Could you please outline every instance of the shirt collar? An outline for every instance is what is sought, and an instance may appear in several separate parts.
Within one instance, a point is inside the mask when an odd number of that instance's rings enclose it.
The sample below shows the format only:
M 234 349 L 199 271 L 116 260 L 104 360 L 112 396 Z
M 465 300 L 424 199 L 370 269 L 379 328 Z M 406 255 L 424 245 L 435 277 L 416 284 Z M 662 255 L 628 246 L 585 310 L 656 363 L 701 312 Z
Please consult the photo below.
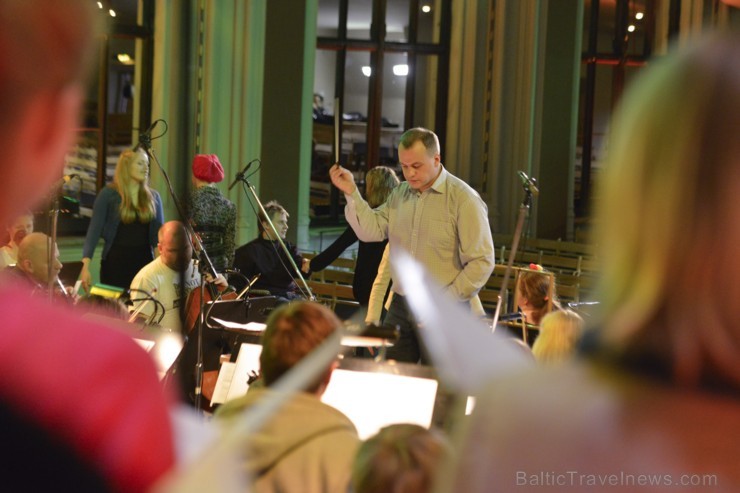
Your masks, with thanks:
M 438 176 L 435 180 L 432 185 L 428 190 L 433 190 L 438 193 L 446 193 L 446 188 L 448 173 L 442 164 L 440 164 L 441 170 L 440 174 Z

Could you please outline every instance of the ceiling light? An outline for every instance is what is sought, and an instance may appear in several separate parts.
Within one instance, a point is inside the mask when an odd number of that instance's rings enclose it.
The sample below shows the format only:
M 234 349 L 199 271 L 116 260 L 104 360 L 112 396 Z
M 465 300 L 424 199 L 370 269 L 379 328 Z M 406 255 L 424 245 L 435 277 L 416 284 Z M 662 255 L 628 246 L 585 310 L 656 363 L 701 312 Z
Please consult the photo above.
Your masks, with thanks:
M 637 12 L 635 15 L 635 19 L 639 20 L 643 19 L 644 15 L 644 13 L 642 12 Z
M 97 4 L 99 8 L 99 9 L 103 9 L 103 6 L 102 2 L 98 1 Z
M 394 75 L 399 76 L 404 76 L 408 75 L 408 65 L 406 64 L 399 64 L 393 66 L 393 71 Z
M 113 9 L 109 9 L 109 15 L 112 17 L 116 17 L 116 13 Z
M 431 10 L 431 6 L 429 5 L 423 5 L 421 10 L 425 13 L 429 13 Z
M 362 73 L 367 77 L 370 77 L 372 71 L 370 66 L 362 66 L 361 71 L 362 69 Z
M 635 25 L 630 24 L 627 28 L 627 31 L 630 32 L 634 32 L 636 28 Z

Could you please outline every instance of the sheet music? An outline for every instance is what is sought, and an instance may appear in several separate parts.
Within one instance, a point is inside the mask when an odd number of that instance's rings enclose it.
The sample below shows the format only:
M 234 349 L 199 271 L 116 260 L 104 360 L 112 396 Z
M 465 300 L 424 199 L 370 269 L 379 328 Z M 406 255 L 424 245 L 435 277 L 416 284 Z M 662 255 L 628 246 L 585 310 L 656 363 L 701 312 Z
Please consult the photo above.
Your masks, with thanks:
M 264 331 L 266 325 L 263 323 L 253 322 L 249 322 L 245 324 L 238 323 L 224 320 L 214 317 L 209 318 L 226 328 L 232 329 L 236 329 L 260 332 Z
M 236 367 L 236 363 L 225 362 L 221 364 L 215 388 L 210 404 L 212 406 L 216 404 L 221 404 L 225 402 L 231 385 Z
M 262 346 L 257 344 L 242 343 L 240 347 L 235 365 L 234 374 L 225 402 L 245 395 L 249 387 L 248 381 L 251 374 L 258 374 L 260 370 L 259 358 L 262 350 Z
M 333 372 L 329 385 L 320 400 L 325 403 L 341 411 L 355 424 L 360 438 L 364 440 L 372 436 L 385 426 L 397 423 L 414 423 L 427 428 L 431 425 L 438 385 L 437 380 L 392 374 L 374 373 L 338 369 Z

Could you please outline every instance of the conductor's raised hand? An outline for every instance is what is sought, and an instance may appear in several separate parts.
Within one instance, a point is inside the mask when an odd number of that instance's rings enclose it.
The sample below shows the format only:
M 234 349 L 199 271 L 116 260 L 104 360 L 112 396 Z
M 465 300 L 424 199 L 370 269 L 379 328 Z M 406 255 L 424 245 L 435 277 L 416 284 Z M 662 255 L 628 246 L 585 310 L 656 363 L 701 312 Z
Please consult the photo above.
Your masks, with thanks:
M 352 194 L 356 188 L 353 174 L 347 169 L 342 167 L 338 164 L 334 164 L 330 169 L 330 177 L 333 184 L 341 191 L 348 195 Z

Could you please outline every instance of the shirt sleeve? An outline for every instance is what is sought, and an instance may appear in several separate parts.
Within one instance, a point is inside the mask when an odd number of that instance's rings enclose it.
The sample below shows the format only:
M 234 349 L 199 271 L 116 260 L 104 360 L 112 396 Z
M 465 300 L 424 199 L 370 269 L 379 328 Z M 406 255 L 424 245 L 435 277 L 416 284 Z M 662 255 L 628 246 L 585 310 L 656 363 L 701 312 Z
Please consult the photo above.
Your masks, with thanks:
M 131 296 L 133 303 L 133 308 L 132 312 L 137 310 L 140 315 L 147 318 L 151 317 L 157 309 L 157 303 L 148 298 L 149 295 L 156 299 L 156 293 L 155 295 L 156 286 L 149 280 L 139 273 L 134 278 L 130 286 Z
M 468 300 L 475 296 L 485 284 L 490 276 L 495 265 L 494 247 L 487 215 L 487 207 L 480 198 L 476 196 L 463 201 L 458 211 L 457 222 L 457 227 L 459 238 L 459 256 L 463 267 L 450 286 L 449 291 L 460 300 Z
M 389 245 L 386 244 L 378 270 L 376 277 L 373 283 L 369 299 L 368 308 L 365 321 L 369 323 L 379 324 L 381 318 L 384 298 L 390 284 L 391 278 L 391 270 L 389 258 Z
M 323 270 L 341 255 L 348 247 L 357 242 L 358 238 L 352 227 L 348 227 L 335 241 L 322 252 L 315 256 L 310 263 L 310 268 L 311 272 L 317 272 Z
M 83 248 L 83 258 L 93 258 L 94 252 L 98 242 L 102 234 L 107 218 L 107 210 L 110 202 L 108 188 L 103 188 L 98 194 L 94 202 L 92 217 L 89 224 Z
M 255 258 L 251 255 L 256 254 L 257 247 L 248 243 L 235 251 L 234 258 L 233 267 L 239 270 L 242 275 L 249 279 L 261 272 L 260 271 Z M 230 282 L 237 291 L 241 291 L 246 285 L 246 280 L 237 275 L 230 278 Z
M 351 195 L 345 195 L 347 202 L 345 209 L 345 217 L 359 239 L 366 242 L 373 242 L 386 240 L 388 236 L 388 204 L 391 200 L 390 198 L 382 205 L 373 210 L 362 197 L 357 187 Z

